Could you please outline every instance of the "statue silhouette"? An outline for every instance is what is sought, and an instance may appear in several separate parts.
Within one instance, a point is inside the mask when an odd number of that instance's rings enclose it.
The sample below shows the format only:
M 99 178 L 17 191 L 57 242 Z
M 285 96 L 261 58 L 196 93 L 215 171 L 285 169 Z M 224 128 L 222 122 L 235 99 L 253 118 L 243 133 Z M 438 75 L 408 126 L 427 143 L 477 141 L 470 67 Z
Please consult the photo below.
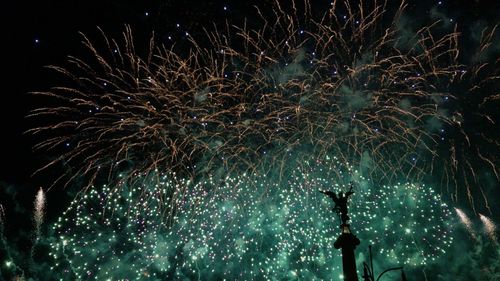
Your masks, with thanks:
M 343 224 L 346 224 L 348 220 L 350 220 L 349 216 L 348 215 L 347 205 L 349 197 L 355 193 L 351 190 L 353 189 L 353 185 L 351 183 L 350 188 L 350 190 L 344 194 L 343 192 L 340 192 L 338 196 L 335 192 L 329 191 L 319 191 L 322 193 L 328 196 L 334 201 L 335 205 L 335 206 L 332 210 L 338 213 L 340 213 L 341 219 Z

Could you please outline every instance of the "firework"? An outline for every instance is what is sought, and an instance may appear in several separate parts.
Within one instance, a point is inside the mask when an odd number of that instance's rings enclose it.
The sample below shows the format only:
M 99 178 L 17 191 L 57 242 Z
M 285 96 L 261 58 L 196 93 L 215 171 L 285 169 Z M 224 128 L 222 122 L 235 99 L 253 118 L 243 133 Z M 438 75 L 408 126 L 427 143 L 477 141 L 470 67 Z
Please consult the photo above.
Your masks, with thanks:
M 23 268 L 18 265 L 16 259 L 16 253 L 11 250 L 13 250 L 12 243 L 9 242 L 4 232 L 5 228 L 6 219 L 5 214 L 5 210 L 2 204 L 0 204 L 0 248 L 1 256 L 0 254 L 1 262 L 0 267 L 2 267 L 1 274 L 1 278 L 7 278 L 11 277 L 13 281 L 14 280 L 24 280 L 24 272 Z
M 242 280 L 296 278 L 305 279 L 327 279 L 341 274 L 339 250 L 334 249 L 333 243 L 338 235 L 340 221 L 336 219 L 329 202 L 318 190 L 326 188 L 338 191 L 344 187 L 342 183 L 358 179 L 359 185 L 352 206 L 353 229 L 367 247 L 369 242 L 385 258 L 385 263 L 379 260 L 378 267 L 396 263 L 410 266 L 431 264 L 450 247 L 453 240 L 450 236 L 449 209 L 430 188 L 412 184 L 382 187 L 378 189 L 367 188 L 371 181 L 358 176 L 353 168 L 333 158 L 307 163 L 287 175 L 282 187 L 272 178 L 251 174 L 221 179 L 210 178 L 198 183 L 178 179 L 171 175 L 159 175 L 161 188 L 157 188 L 158 181 L 141 175 L 137 186 L 93 187 L 81 200 L 76 200 L 55 226 L 55 231 L 60 237 L 52 246 L 52 252 L 58 264 L 57 270 L 68 269 L 78 278 L 101 279 L 112 278 L 163 279 L 215 279 Z M 174 217 L 163 217 L 161 211 L 162 200 L 158 190 L 179 190 L 178 185 L 186 185 L 186 193 L 179 196 L 175 201 L 179 208 Z
M 261 28 L 225 26 L 223 31 L 207 31 L 208 47 L 188 36 L 190 46 L 182 55 L 151 40 L 147 53 L 142 56 L 136 52 L 130 28 L 125 32 L 122 42 L 103 36 L 103 51 L 84 36 L 84 43 L 95 59 L 89 62 L 71 56 L 67 67 L 50 67 L 74 82 L 39 94 L 56 100 L 54 105 L 34 110 L 31 115 L 52 121 L 31 131 L 44 139 L 35 148 L 61 153 L 58 158 L 46 166 L 62 162 L 76 167 L 66 178 L 86 177 L 91 185 L 99 175 L 108 173 L 113 180 L 118 173 L 125 171 L 130 175 L 160 170 L 198 178 L 217 174 L 282 172 L 293 169 L 288 163 L 298 163 L 327 155 L 336 155 L 362 170 L 364 176 L 380 183 L 389 183 L 408 177 L 416 182 L 432 170 L 434 161 L 422 161 L 437 156 L 434 146 L 441 136 L 430 127 L 453 122 L 440 108 L 447 95 L 448 85 L 457 70 L 457 32 L 452 32 L 439 37 L 432 35 L 433 26 L 422 26 L 407 43 L 402 40 L 399 22 L 406 6 L 403 2 L 394 12 L 375 1 L 362 2 L 354 8 L 347 2 L 335 2 L 320 18 L 307 0 L 302 4 L 292 1 L 286 5 L 276 0 L 273 15 L 268 15 L 257 8 Z
M 463 224 L 470 235 L 475 238 L 476 236 L 474 229 L 471 227 L 473 226 L 471 221 L 467 215 L 460 209 L 456 208 L 454 208 L 462 224 Z
M 41 227 L 44 221 L 45 208 L 46 202 L 45 194 L 41 186 L 35 198 L 34 205 L 34 211 L 33 215 L 34 225 L 33 239 L 30 254 L 31 261 L 33 262 L 34 260 L 35 249 L 41 237 Z
M 333 246 L 339 226 L 330 204 L 317 192 L 324 189 L 340 191 L 350 182 L 356 182 L 356 192 L 351 205 L 352 229 L 364 243 L 358 249 L 360 263 L 369 243 L 377 253 L 376 270 L 400 264 L 408 268 L 432 266 L 453 244 L 451 211 L 434 189 L 446 188 L 456 202 L 462 193 L 474 207 L 478 194 L 489 210 L 485 185 L 498 183 L 498 148 L 498 59 L 492 64 L 482 59 L 492 48 L 497 28 L 483 31 L 476 56 L 466 65 L 461 62 L 458 30 L 442 30 L 436 22 L 416 28 L 409 37 L 404 21 L 406 2 L 395 8 L 378 1 L 334 1 L 328 9 L 318 10 L 310 1 L 278 0 L 270 3 L 271 11 L 257 7 L 251 23 L 219 26 L 206 30 L 204 38 L 193 38 L 187 33 L 182 47 L 158 44 L 153 37 L 146 48 L 136 43 L 128 26 L 120 39 L 113 39 L 102 32 L 102 41 L 82 37 L 90 56 L 69 57 L 66 66 L 50 66 L 67 81 L 37 95 L 43 96 L 49 105 L 34 110 L 30 115 L 40 126 L 29 131 L 41 139 L 35 148 L 58 156 L 40 170 L 63 163 L 65 172 L 54 183 L 85 182 L 86 192 L 80 193 L 55 225 L 51 249 L 55 271 L 65 279 L 214 279 L 218 280 L 295 279 L 330 279 L 340 275 L 340 254 Z M 41 188 L 35 203 L 35 239 L 31 253 L 41 236 L 45 201 Z M 480 215 L 487 234 L 496 244 L 495 225 L 486 216 Z M 479 240 L 463 210 L 454 209 L 470 234 Z M 0 204 L 0 228 L 3 222 Z
M 0 204 L 0 240 L 2 248 L 2 249 L 6 249 L 6 243 L 4 235 L 5 216 L 5 213 L 4 208 L 2 204 Z
M 450 122 L 440 128 L 441 139 L 435 147 L 435 151 L 442 156 L 437 160 L 441 163 L 433 172 L 433 176 L 440 177 L 443 185 L 454 188 L 453 199 L 458 202 L 459 187 L 464 187 L 469 202 L 475 209 L 475 202 L 480 200 L 490 213 L 491 211 L 488 200 L 488 194 L 484 191 L 499 182 L 499 162 L 498 153 L 491 153 L 499 151 L 498 134 L 498 112 L 499 101 L 498 88 L 500 76 L 499 69 L 500 58 L 498 51 L 494 49 L 495 39 L 498 35 L 497 25 L 492 28 L 483 29 L 477 43 L 477 51 L 465 55 L 469 61 L 458 68 L 450 85 L 450 96 L 443 106 L 450 117 Z
M 40 188 L 35 198 L 34 211 L 34 220 L 36 237 L 39 237 L 41 225 L 43 224 L 44 219 L 45 205 L 46 203 L 45 194 L 42 188 Z
M 483 222 L 485 231 L 491 240 L 495 242 L 497 241 L 496 232 L 496 226 L 492 220 L 485 216 L 479 213 L 480 219 Z
M 2 204 L 0 204 L 0 234 L 3 230 L 3 229 L 5 222 L 5 213 L 4 208 Z

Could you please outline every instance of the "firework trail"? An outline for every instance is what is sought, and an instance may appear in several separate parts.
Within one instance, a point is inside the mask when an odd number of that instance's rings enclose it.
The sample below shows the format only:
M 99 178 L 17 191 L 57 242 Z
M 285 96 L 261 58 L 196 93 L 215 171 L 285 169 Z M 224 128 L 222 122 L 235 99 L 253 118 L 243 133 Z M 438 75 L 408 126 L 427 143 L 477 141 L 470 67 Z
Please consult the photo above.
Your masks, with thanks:
M 7 251 L 7 247 L 6 241 L 4 236 L 5 214 L 4 208 L 2 204 L 0 204 L 0 240 L 2 244 L 2 249 L 6 249 L 4 250 Z M 7 256 L 9 256 L 8 254 L 7 252 Z
M 35 248 L 38 243 L 41 236 L 41 227 L 44 221 L 45 208 L 46 202 L 45 194 L 41 186 L 35 198 L 34 205 L 34 214 L 33 212 L 34 228 L 33 241 L 31 249 L 31 255 L 30 255 L 32 262 L 34 256 Z
M 454 187 L 453 198 L 457 202 L 459 192 L 457 187 L 461 186 L 465 188 L 468 199 L 475 211 L 474 201 L 481 200 L 490 213 L 491 211 L 485 190 L 489 181 L 485 179 L 484 172 L 489 173 L 497 185 L 500 179 L 499 174 L 500 160 L 497 153 L 492 153 L 500 150 L 499 138 L 498 117 L 498 109 L 500 105 L 499 85 L 500 79 L 500 59 L 499 52 L 494 47 L 499 34 L 497 26 L 482 30 L 476 52 L 464 54 L 468 57 L 472 57 L 471 62 L 467 64 L 459 66 L 451 83 L 449 100 L 444 108 L 449 111 L 450 121 L 447 125 L 442 127 L 440 134 L 442 138 L 435 148 L 436 152 L 448 156 L 439 158 L 441 168 L 437 168 L 436 175 L 440 173 L 444 186 Z
M 2 204 L 0 204 L 0 231 L 3 232 L 3 228 L 5 223 L 5 212 L 4 208 Z
M 41 225 L 43 224 L 44 218 L 45 209 L 46 201 L 45 194 L 41 186 L 35 198 L 34 207 L 34 221 L 35 231 L 36 235 L 35 236 L 37 240 L 40 235 Z
M 479 214 L 481 220 L 484 225 L 485 232 L 486 232 L 490 239 L 494 242 L 498 241 L 497 240 L 496 231 L 496 226 L 492 220 L 485 216 L 481 214 Z
M 466 229 L 473 238 L 476 238 L 476 234 L 472 226 L 473 226 L 471 221 L 467 215 L 460 209 L 458 208 L 454 208 L 461 222 L 465 227 Z

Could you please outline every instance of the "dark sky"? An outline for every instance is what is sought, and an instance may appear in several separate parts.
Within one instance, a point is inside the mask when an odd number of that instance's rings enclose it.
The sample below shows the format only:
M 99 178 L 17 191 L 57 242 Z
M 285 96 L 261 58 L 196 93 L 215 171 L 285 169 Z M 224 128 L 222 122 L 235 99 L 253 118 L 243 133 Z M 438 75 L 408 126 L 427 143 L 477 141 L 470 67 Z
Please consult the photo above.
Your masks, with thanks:
M 4 52 L 7 59 L 6 76 L 2 77 L 7 87 L 4 91 L 1 106 L 1 125 L 4 137 L 4 143 L 0 148 L 0 154 L 6 165 L 0 175 L 0 180 L 15 183 L 23 183 L 30 182 L 30 175 L 37 166 L 39 168 L 41 155 L 33 155 L 31 148 L 34 142 L 22 133 L 31 126 L 25 118 L 30 108 L 36 107 L 35 100 L 28 92 L 44 90 L 55 84 L 54 75 L 43 66 L 62 64 L 67 55 L 79 55 L 82 51 L 80 31 L 92 37 L 98 37 L 97 25 L 111 35 L 121 33 L 124 29 L 125 24 L 130 24 L 135 31 L 134 36 L 140 40 L 142 36 L 145 43 L 154 29 L 161 41 L 170 36 L 175 40 L 180 38 L 185 30 L 201 30 L 200 26 L 230 13 L 221 1 L 218 3 L 202 1 L 176 1 L 175 7 L 170 1 L 110 1 L 78 0 L 74 1 L 48 0 L 46 1 L 15 1 L 10 8 L 2 10 L 6 20 L 6 43 L 8 51 Z M 181 28 L 177 28 L 177 23 L 181 24 Z
M 87 34 L 92 38 L 98 36 L 96 26 L 100 26 L 109 34 L 118 34 L 123 30 L 124 24 L 130 24 L 135 31 L 135 36 L 147 39 L 154 29 L 158 39 L 168 43 L 168 36 L 177 42 L 183 40 L 182 32 L 189 31 L 196 39 L 196 32 L 201 32 L 201 28 L 208 25 L 213 21 L 220 22 L 227 20 L 231 22 L 238 22 L 252 10 L 253 2 L 257 2 L 261 5 L 269 1 L 239 1 L 234 0 L 218 1 L 178 1 L 166 0 L 142 1 L 50 0 L 42 1 L 10 1 L 2 12 L 4 22 L 3 45 L 8 48 L 4 53 L 4 74 L 2 78 L 4 86 L 0 111 L 0 118 L 3 140 L 0 150 L 4 168 L 0 171 L 0 180 L 12 184 L 27 184 L 37 187 L 30 175 L 42 162 L 43 155 L 32 153 L 33 140 L 22 133 L 33 125 L 24 118 L 31 107 L 36 107 L 34 98 L 27 93 L 31 91 L 44 90 L 55 84 L 54 75 L 43 66 L 63 63 L 65 55 L 78 55 L 82 50 L 80 32 Z M 470 27 L 476 22 L 485 22 L 490 25 L 498 21 L 499 9 L 499 1 L 471 0 L 449 1 L 409 1 L 408 12 L 413 15 L 416 21 L 429 16 L 431 9 L 435 7 L 445 16 L 457 22 L 465 40 L 470 36 Z M 327 1 L 311 1 L 324 5 Z
M 153 29 L 158 40 L 170 45 L 172 40 L 181 46 L 186 30 L 195 38 L 212 22 L 222 23 L 227 20 L 232 23 L 240 23 L 244 17 L 252 13 L 254 3 L 264 4 L 270 0 L 216 0 L 63 0 L 18 0 L 2 4 L 3 33 L 2 37 L 3 61 L 2 78 L 3 88 L 0 101 L 0 124 L 2 139 L 0 150 L 2 165 L 0 173 L 0 203 L 8 209 L 7 218 L 10 223 L 7 235 L 15 236 L 19 230 L 31 228 L 31 221 L 29 217 L 15 219 L 16 213 L 10 210 L 30 210 L 37 189 L 41 186 L 47 187 L 54 178 L 57 171 L 33 177 L 31 173 L 43 165 L 49 156 L 31 151 L 35 141 L 23 132 L 33 126 L 33 122 L 25 118 L 29 110 L 37 107 L 37 100 L 28 94 L 31 91 L 46 90 L 57 83 L 56 77 L 43 66 L 62 64 L 67 55 L 78 55 L 82 53 L 81 38 L 78 32 L 82 32 L 93 38 L 98 37 L 97 26 L 105 30 L 108 35 L 115 36 L 123 32 L 125 23 L 131 25 L 138 42 L 148 39 Z M 432 9 L 437 9 L 441 16 L 458 24 L 458 29 L 462 33 L 465 55 L 473 34 L 471 27 L 478 23 L 483 23 L 491 26 L 500 20 L 500 1 L 490 0 L 411 0 L 409 4 L 408 12 L 416 22 L 430 19 Z M 67 202 L 66 191 L 60 189 L 49 192 L 49 202 Z M 58 216 L 65 206 L 51 203 L 48 207 L 49 220 Z M 312 0 L 319 5 L 328 5 L 330 1 Z M 21 251 L 27 251 L 23 247 L 23 240 L 17 240 Z
M 80 39 L 78 32 L 94 32 L 97 25 L 105 27 L 116 26 L 116 30 L 126 22 L 135 25 L 146 25 L 146 20 L 143 16 L 144 7 L 134 7 L 133 4 L 121 6 L 109 1 L 50 1 L 16 1 L 13 8 L 3 10 L 8 16 L 7 41 L 9 50 L 7 58 L 9 65 L 5 81 L 7 85 L 1 111 L 1 121 L 6 143 L 1 146 L 1 154 L 6 164 L 6 168 L 2 173 L 0 179 L 17 183 L 27 181 L 34 167 L 38 165 L 35 155 L 31 151 L 32 142 L 27 136 L 23 136 L 23 131 L 30 127 L 24 117 L 30 108 L 34 107 L 34 100 L 27 92 L 46 89 L 52 85 L 50 72 L 44 69 L 45 65 L 62 63 L 66 55 L 77 54 L 80 46 Z
M 136 31 L 134 36 L 147 38 L 153 29 L 158 37 L 163 40 L 170 36 L 177 40 L 182 40 L 182 31 L 201 32 L 201 28 L 213 21 L 227 20 L 237 22 L 252 9 L 252 1 L 173 1 L 169 0 L 159 1 L 145 1 L 45 0 L 43 1 L 13 1 L 12 6 L 2 11 L 5 20 L 4 45 L 8 49 L 3 53 L 7 60 L 3 79 L 6 86 L 2 95 L 1 110 L 1 124 L 4 144 L 0 148 L 0 153 L 5 167 L 0 174 L 0 180 L 15 183 L 29 182 L 29 176 L 34 169 L 39 166 L 41 155 L 34 155 L 30 150 L 34 142 L 22 133 L 31 126 L 24 118 L 30 108 L 34 107 L 35 100 L 26 93 L 30 91 L 43 90 L 54 84 L 54 76 L 42 66 L 53 64 L 62 64 L 66 55 L 77 55 L 82 51 L 79 31 L 97 37 L 96 25 L 102 28 L 109 34 L 118 34 L 123 30 L 124 24 L 130 24 Z M 437 6 L 443 14 L 458 23 L 460 28 L 467 33 L 469 26 L 478 21 L 493 23 L 498 20 L 499 2 L 495 1 L 410 1 L 409 10 L 417 20 Z M 322 5 L 324 1 L 314 1 Z M 175 27 L 178 22 L 181 28 Z
M 47 160 L 47 155 L 32 152 L 33 140 L 22 133 L 34 125 L 24 118 L 30 110 L 36 106 L 36 99 L 29 95 L 30 91 L 45 90 L 57 83 L 53 74 L 43 66 L 63 64 L 66 55 L 79 55 L 82 51 L 80 32 L 88 34 L 90 38 L 98 37 L 97 26 L 101 27 L 110 35 L 118 35 L 123 31 L 125 23 L 131 25 L 139 42 L 148 38 L 154 29 L 157 39 L 170 45 L 173 40 L 182 47 L 183 33 L 188 30 L 195 39 L 210 22 L 222 23 L 227 20 L 232 23 L 237 23 L 250 14 L 250 23 L 254 2 L 262 6 L 269 1 L 239 1 L 234 0 L 218 1 L 179 1 L 165 0 L 143 1 L 50 0 L 43 1 L 12 1 L 2 11 L 4 22 L 4 47 L 8 47 L 4 53 L 7 63 L 4 67 L 2 101 L 0 105 L 0 119 L 3 139 L 0 148 L 0 155 L 3 161 L 3 167 L 0 173 L 0 182 L 28 188 L 31 199 L 38 186 L 47 186 L 53 178 L 47 175 L 33 178 L 29 176 Z M 431 1 L 409 1 L 408 12 L 415 21 L 428 20 L 434 7 L 444 17 L 451 19 L 457 23 L 465 44 L 472 35 L 470 27 L 479 22 L 491 25 L 499 20 L 499 1 Z M 311 1 L 317 5 L 328 5 L 329 1 Z
M 226 20 L 237 23 L 252 10 L 253 3 L 264 3 L 269 1 L 256 1 L 234 0 L 221 1 L 157 0 L 142 1 L 122 0 L 53 0 L 23 1 L 19 0 L 3 4 L 2 15 L 4 21 L 3 44 L 2 48 L 7 47 L 3 54 L 4 61 L 2 81 L 4 86 L 0 103 L 0 123 L 2 135 L 2 144 L 0 150 L 2 165 L 0 172 L 0 182 L 3 186 L 13 186 L 18 192 L 17 200 L 21 200 L 21 204 L 30 205 L 39 186 L 47 186 L 54 177 L 50 175 L 31 177 L 32 172 L 42 165 L 47 156 L 32 152 L 33 140 L 22 133 L 34 125 L 25 118 L 30 109 L 36 107 L 36 100 L 27 93 L 31 91 L 45 90 L 57 83 L 52 73 L 43 67 L 52 64 L 63 64 L 66 55 L 78 55 L 82 52 L 80 32 L 88 34 L 90 38 L 99 36 L 95 26 L 100 26 L 110 35 L 122 33 L 125 24 L 131 25 L 138 40 L 146 40 L 154 29 L 157 39 L 169 44 L 169 37 L 181 44 L 186 30 L 194 37 L 213 21 L 221 23 Z M 456 1 L 418 0 L 410 1 L 408 11 L 416 21 L 428 18 L 431 10 L 436 7 L 442 15 L 456 22 L 463 33 L 465 46 L 471 36 L 471 26 L 480 21 L 490 25 L 499 21 L 500 1 L 464 0 Z M 329 1 L 312 1 L 324 5 L 328 5 Z M 55 205 L 51 211 L 56 214 L 59 207 Z M 0 196 L 4 196 L 5 192 L 0 192 Z M 0 197 L 0 203 L 6 199 Z

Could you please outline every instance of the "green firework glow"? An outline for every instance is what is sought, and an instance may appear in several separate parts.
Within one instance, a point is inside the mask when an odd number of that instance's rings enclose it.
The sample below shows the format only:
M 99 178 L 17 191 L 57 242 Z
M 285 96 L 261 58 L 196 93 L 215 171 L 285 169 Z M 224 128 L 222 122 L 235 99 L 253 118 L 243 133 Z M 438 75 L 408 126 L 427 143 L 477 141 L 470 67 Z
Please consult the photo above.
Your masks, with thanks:
M 338 220 L 331 210 L 332 203 L 317 191 L 325 189 L 340 191 L 347 182 L 354 180 L 358 187 L 351 207 L 354 232 L 362 239 L 361 254 L 370 243 L 388 265 L 401 264 L 409 266 L 419 266 L 431 263 L 451 245 L 450 210 L 430 187 L 407 183 L 375 188 L 355 170 L 333 158 L 311 163 L 305 163 L 287 176 L 281 185 L 270 176 L 252 174 L 221 179 L 211 178 L 195 183 L 180 179 L 172 175 L 163 175 L 159 184 L 145 176 L 138 176 L 135 185 L 95 188 L 81 199 L 74 202 L 55 227 L 59 240 L 52 244 L 52 252 L 60 267 L 82 279 L 128 278 L 135 279 L 165 278 L 205 280 L 305 279 L 330 279 L 341 274 L 340 252 L 332 246 L 338 235 Z M 170 190 L 179 190 L 178 185 L 184 185 L 186 193 L 165 195 Z M 165 213 L 164 202 L 175 202 L 176 209 Z

